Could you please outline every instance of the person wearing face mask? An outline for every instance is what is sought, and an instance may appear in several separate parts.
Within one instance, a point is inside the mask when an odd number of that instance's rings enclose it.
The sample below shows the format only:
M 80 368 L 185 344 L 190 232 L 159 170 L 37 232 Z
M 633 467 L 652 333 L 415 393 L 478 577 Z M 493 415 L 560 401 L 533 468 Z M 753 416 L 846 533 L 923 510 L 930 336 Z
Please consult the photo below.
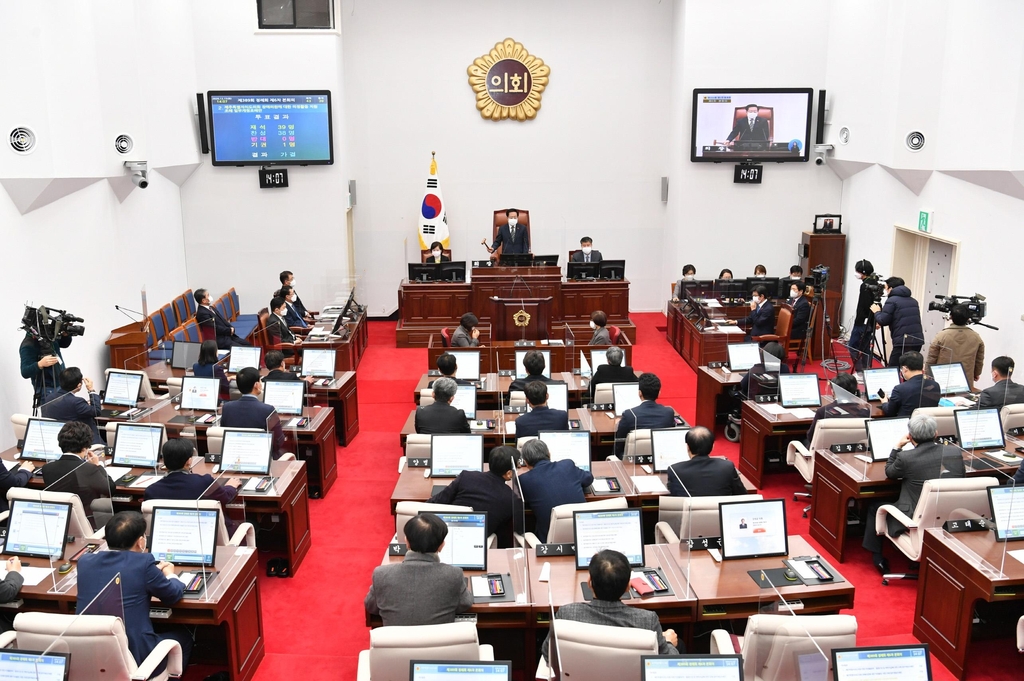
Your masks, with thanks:
M 308 328 L 308 324 L 295 306 L 297 296 L 291 286 L 283 285 L 276 295 L 285 301 L 285 312 L 284 319 L 289 327 Z
M 588 345 L 611 345 L 612 343 L 609 331 L 606 329 L 607 319 L 607 314 L 599 310 L 591 314 L 590 326 L 594 333 Z
M 756 277 L 767 277 L 766 266 L 759 264 L 755 266 L 753 274 Z
M 730 280 L 734 278 L 733 272 L 727 268 L 723 268 L 720 273 L 718 278 L 724 280 Z
M 497 234 L 492 244 L 488 246 L 485 239 L 481 242 L 492 255 L 500 246 L 502 254 L 530 254 L 530 248 L 529 234 L 526 226 L 518 224 L 518 210 L 508 208 L 505 212 L 507 219 L 507 224 L 499 227 Z
M 748 330 L 748 336 L 752 337 L 775 334 L 775 318 L 773 305 L 768 299 L 766 286 L 759 285 L 754 288 L 750 305 L 751 313 L 745 318 L 741 320 L 728 320 L 722 323 L 729 325 L 745 326 Z
M 940 386 L 936 381 L 924 375 L 924 357 L 920 352 L 912 351 L 904 354 L 899 358 L 899 369 L 903 382 L 893 387 L 890 395 L 882 395 L 880 408 L 886 417 L 910 417 L 918 407 L 938 407 L 941 394 Z
M 804 290 L 802 284 L 799 280 L 793 280 L 789 289 L 789 297 L 787 302 L 793 309 L 793 313 L 790 338 L 794 340 L 802 339 L 806 338 L 811 310 L 809 301 L 803 296 Z
M 310 323 L 316 313 L 308 311 L 305 307 L 295 288 L 296 288 L 294 274 L 290 271 L 285 270 L 280 273 L 279 278 L 282 286 L 287 286 L 291 287 L 294 293 L 294 301 L 291 303 L 300 316 Z
M 978 407 L 982 409 L 991 408 L 1001 408 L 1005 405 L 1024 403 L 1024 386 L 1011 381 L 1015 365 L 1014 360 L 1007 356 L 1000 356 L 991 361 L 991 375 L 994 385 L 982 391 L 979 398 Z M 1024 478 L 1019 482 L 1024 483 Z
M 285 317 L 286 313 L 286 304 L 284 298 L 276 297 L 270 301 L 269 309 L 271 313 L 266 322 L 266 329 L 271 346 L 279 346 L 286 344 L 297 345 L 301 342 L 290 329 Z M 284 347 L 278 348 L 286 357 L 294 357 L 294 349 Z
M 581 248 L 573 254 L 571 260 L 574 262 L 590 262 L 597 263 L 601 262 L 603 258 L 600 251 L 593 250 L 592 246 L 593 242 L 591 237 L 585 235 L 580 242 Z
M 430 246 L 431 255 L 426 258 L 425 263 L 430 264 L 435 264 L 443 262 L 450 262 L 450 258 L 443 254 L 443 245 L 439 242 L 435 241 Z
M 890 277 L 885 283 L 887 298 L 883 307 L 873 303 L 870 309 L 874 312 L 876 327 L 889 326 L 892 348 L 888 364 L 890 366 L 898 366 L 902 355 L 909 352 L 919 352 L 923 346 L 924 338 L 919 303 L 911 297 L 911 291 L 905 284 L 903 279 L 898 277 Z
M 696 276 L 696 270 L 694 265 L 690 264 L 685 264 L 682 271 L 683 278 L 677 281 L 674 291 L 673 302 L 678 302 L 683 295 L 683 282 L 694 281 Z
M 745 107 L 746 115 L 737 121 L 726 142 L 730 147 L 737 141 L 749 142 L 754 141 L 769 142 L 769 129 L 767 119 L 758 116 L 759 108 L 757 104 L 750 104 Z

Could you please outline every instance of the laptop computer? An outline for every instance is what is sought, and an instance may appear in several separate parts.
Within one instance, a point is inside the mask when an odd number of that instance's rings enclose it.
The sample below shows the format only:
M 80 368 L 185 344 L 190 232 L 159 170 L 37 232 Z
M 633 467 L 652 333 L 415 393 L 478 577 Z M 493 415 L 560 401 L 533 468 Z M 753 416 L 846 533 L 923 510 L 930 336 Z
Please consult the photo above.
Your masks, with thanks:
M 70 653 L 33 651 L 14 649 L 0 649 L 0 681 L 20 681 L 26 679 L 34 681 L 68 681 L 70 670 Z

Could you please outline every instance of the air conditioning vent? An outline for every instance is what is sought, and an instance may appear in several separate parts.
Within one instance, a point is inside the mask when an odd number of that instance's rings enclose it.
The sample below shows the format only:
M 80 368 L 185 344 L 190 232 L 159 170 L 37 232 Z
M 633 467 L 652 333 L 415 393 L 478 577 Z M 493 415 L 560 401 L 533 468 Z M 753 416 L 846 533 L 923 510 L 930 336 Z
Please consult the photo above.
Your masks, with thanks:
M 844 126 L 840 128 L 838 138 L 840 143 L 844 145 L 848 144 L 851 136 L 851 132 L 849 127 Z
M 9 141 L 11 147 L 17 154 L 29 154 L 34 150 L 37 141 L 35 133 L 30 128 L 24 127 L 16 127 L 10 132 Z
M 132 137 L 126 134 L 119 134 L 115 140 L 115 148 L 117 152 L 123 155 L 131 152 L 134 146 L 134 143 Z
M 907 134 L 905 142 L 907 147 L 911 151 L 920 151 L 925 145 L 926 141 L 924 133 L 917 131 L 912 131 Z

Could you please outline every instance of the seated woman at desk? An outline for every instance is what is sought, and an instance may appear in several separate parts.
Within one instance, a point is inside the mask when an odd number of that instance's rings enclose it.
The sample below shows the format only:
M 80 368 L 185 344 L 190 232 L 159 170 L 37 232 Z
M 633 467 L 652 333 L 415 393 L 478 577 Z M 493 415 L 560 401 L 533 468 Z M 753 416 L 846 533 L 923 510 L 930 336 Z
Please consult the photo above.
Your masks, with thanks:
M 787 354 L 782 345 L 776 342 L 768 342 L 762 350 L 762 362 L 753 366 L 742 379 L 739 387 L 741 399 L 752 399 L 760 394 L 774 394 L 778 392 L 778 373 L 790 373 L 789 367 L 785 361 Z M 751 383 L 751 376 L 755 377 Z
M 218 363 L 218 347 L 216 341 L 208 340 L 201 344 L 198 360 L 193 366 L 193 373 L 196 377 L 207 378 L 217 378 L 220 382 L 219 398 L 225 401 L 229 399 L 230 395 L 229 381 L 224 370 Z
M 731 269 L 723 268 L 720 273 L 718 279 L 730 280 L 734 278 Z
M 430 245 L 431 255 L 426 258 L 425 263 L 430 264 L 435 264 L 443 262 L 450 262 L 450 257 L 443 254 L 443 247 L 441 242 L 435 241 Z
M 766 268 L 763 264 L 759 264 L 755 266 L 753 274 L 754 277 L 766 277 L 767 275 Z
M 607 320 L 607 315 L 603 311 L 597 310 L 591 314 L 590 326 L 594 331 L 593 335 L 589 342 L 589 345 L 611 345 L 612 343 L 609 330 L 606 328 Z
M 471 347 L 480 346 L 479 337 L 480 331 L 476 328 L 480 322 L 474 313 L 466 312 L 460 319 L 460 324 L 451 335 L 451 347 Z

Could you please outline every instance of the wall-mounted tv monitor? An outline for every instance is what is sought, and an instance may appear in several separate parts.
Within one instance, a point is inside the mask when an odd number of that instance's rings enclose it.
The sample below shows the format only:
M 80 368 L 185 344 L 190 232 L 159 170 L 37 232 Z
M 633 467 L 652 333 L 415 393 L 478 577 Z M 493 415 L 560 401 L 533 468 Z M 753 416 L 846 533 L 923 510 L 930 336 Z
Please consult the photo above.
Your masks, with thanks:
M 326 90 L 276 91 L 240 91 L 209 91 L 208 96 L 210 116 L 210 143 L 213 166 L 227 166 L 304 165 L 333 164 L 331 93 Z
M 691 140 L 691 162 L 741 162 L 745 161 L 806 162 L 809 157 L 810 134 L 813 93 L 812 88 L 757 88 L 737 89 L 699 88 L 693 90 Z

